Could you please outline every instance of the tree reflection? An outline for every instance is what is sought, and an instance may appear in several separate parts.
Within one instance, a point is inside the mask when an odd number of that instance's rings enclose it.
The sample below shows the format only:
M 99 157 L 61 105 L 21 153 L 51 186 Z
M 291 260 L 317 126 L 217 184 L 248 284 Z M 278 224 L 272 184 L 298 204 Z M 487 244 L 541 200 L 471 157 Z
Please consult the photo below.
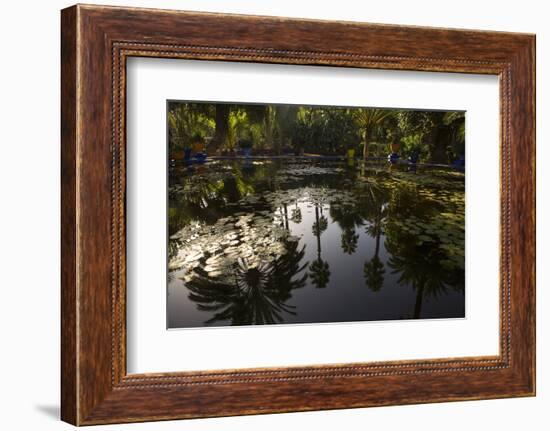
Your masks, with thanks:
M 330 279 L 330 271 L 328 262 L 324 261 L 321 256 L 321 234 L 327 229 L 328 223 L 327 218 L 321 214 L 319 214 L 319 207 L 322 205 L 315 203 L 315 216 L 316 220 L 312 226 L 312 230 L 317 239 L 317 259 L 312 262 L 309 267 L 310 271 L 310 277 L 313 284 L 318 288 L 322 288 L 326 287 Z
M 343 252 L 350 255 L 355 253 L 358 244 L 359 236 L 353 228 L 344 229 L 341 236 L 341 247 Z
M 305 246 L 298 250 L 298 241 L 286 241 L 287 253 L 268 263 L 262 263 L 258 265 L 251 265 L 246 258 L 239 258 L 233 267 L 231 274 L 213 277 L 200 267 L 196 268 L 192 278 L 186 285 L 190 292 L 188 298 L 197 304 L 197 309 L 214 313 L 213 317 L 204 323 L 208 325 L 222 321 L 229 321 L 231 325 L 255 325 L 279 323 L 284 321 L 284 314 L 295 314 L 293 306 L 287 303 L 291 296 L 291 291 L 302 287 L 306 284 L 307 274 L 298 275 L 307 267 L 307 263 L 299 265 L 305 253 Z
M 383 204 L 378 204 L 376 207 L 375 216 L 370 225 L 366 229 L 366 231 L 370 236 L 375 238 L 375 251 L 373 257 L 364 263 L 364 275 L 367 286 L 374 291 L 378 291 L 382 288 L 384 280 L 385 270 L 384 265 L 379 257 L 380 244 L 380 240 L 382 233 Z
M 386 246 L 391 255 L 387 264 L 393 269 L 392 274 L 399 274 L 398 284 L 405 286 L 411 286 L 416 293 L 414 312 L 412 317 L 416 319 L 421 318 L 422 305 L 424 298 L 429 297 L 437 298 L 441 294 L 445 294 L 447 289 L 446 281 L 448 277 L 448 273 L 438 262 L 438 257 L 433 255 L 433 248 L 410 246 L 410 242 L 403 242 L 400 244 L 396 244 L 389 242 Z
M 377 228 L 378 229 L 374 230 L 376 237 L 375 247 L 375 251 L 373 257 L 369 260 L 365 262 L 364 267 L 364 275 L 365 281 L 367 285 L 372 291 L 377 292 L 382 288 L 384 280 L 385 270 L 384 264 L 382 262 L 379 257 L 381 229 Z
M 258 188 L 269 187 L 272 180 L 274 167 L 269 164 L 256 164 L 246 167 L 233 164 L 222 167 L 217 167 L 218 170 L 210 170 L 204 165 L 197 167 L 192 167 L 179 166 L 171 167 L 169 173 L 170 179 L 168 218 L 169 234 L 172 235 L 190 223 L 196 221 L 215 223 L 218 218 L 233 213 L 231 208 L 237 206 L 244 199 L 256 196 Z M 265 210 L 269 207 L 260 208 L 258 204 L 258 210 Z
M 369 178 L 363 173 L 365 182 L 360 187 L 362 198 L 359 207 L 363 215 L 368 222 L 365 232 L 370 236 L 375 239 L 375 248 L 373 257 L 365 262 L 363 269 L 363 273 L 366 285 L 373 291 L 376 292 L 382 288 L 384 281 L 385 267 L 379 256 L 381 236 L 383 232 L 383 227 L 387 214 L 387 203 L 389 191 L 384 188 L 380 182 L 374 182 L 377 180 Z
M 291 215 L 291 219 L 294 223 L 299 224 L 301 223 L 302 219 L 302 214 L 301 210 L 298 205 L 298 203 L 296 200 L 295 204 L 295 208 L 292 209 Z
M 429 227 L 439 218 L 441 213 L 426 205 L 419 195 L 418 188 L 405 183 L 395 189 L 388 209 L 395 219 L 388 223 L 387 227 L 385 248 L 390 255 L 388 265 L 393 269 L 392 274 L 399 274 L 398 283 L 403 286 L 410 286 L 416 292 L 415 303 L 412 317 L 416 319 L 421 318 L 423 302 L 427 297 L 436 298 L 447 293 L 451 289 L 464 292 L 464 274 L 463 269 L 449 261 L 449 253 L 439 246 L 443 241 L 442 236 L 448 233 L 444 230 L 437 230 Z M 410 224 L 402 222 L 406 219 Z
M 330 215 L 338 224 L 342 230 L 342 234 L 340 237 L 340 245 L 344 254 L 353 254 L 357 249 L 357 244 L 359 240 L 359 236 L 355 230 L 355 228 L 363 225 L 363 217 L 361 216 L 360 209 L 358 205 L 343 204 L 337 201 L 337 202 L 330 206 Z
M 363 226 L 363 219 L 360 214 L 359 209 L 356 205 L 344 205 L 337 201 L 330 208 L 330 215 L 338 224 L 342 230 L 341 239 L 341 247 L 343 252 L 350 255 L 356 252 L 359 236 L 356 232 L 356 226 Z
M 371 260 L 365 262 L 364 267 L 364 275 L 365 281 L 367 285 L 372 291 L 376 292 L 380 291 L 382 287 L 384 282 L 385 268 L 383 263 L 376 254 Z

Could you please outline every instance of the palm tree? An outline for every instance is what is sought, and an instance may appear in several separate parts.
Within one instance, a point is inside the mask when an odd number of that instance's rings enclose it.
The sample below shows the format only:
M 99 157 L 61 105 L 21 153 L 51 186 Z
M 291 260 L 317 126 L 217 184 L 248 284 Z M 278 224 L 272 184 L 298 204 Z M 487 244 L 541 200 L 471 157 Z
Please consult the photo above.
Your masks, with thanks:
M 362 109 L 358 109 L 355 111 L 355 119 L 359 127 L 364 130 L 364 135 L 363 158 L 366 159 L 368 155 L 368 140 L 374 130 L 382 126 L 385 121 L 395 113 L 391 110 L 389 110 L 374 108 L 366 108 Z

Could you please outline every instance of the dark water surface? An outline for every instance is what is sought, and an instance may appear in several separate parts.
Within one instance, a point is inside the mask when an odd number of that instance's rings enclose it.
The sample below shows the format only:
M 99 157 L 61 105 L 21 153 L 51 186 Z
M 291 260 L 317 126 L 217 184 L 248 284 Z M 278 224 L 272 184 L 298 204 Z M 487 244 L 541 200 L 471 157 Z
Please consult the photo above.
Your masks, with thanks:
M 424 318 L 464 318 L 465 308 L 464 285 L 464 174 L 450 169 L 421 167 L 414 171 L 405 166 L 341 161 L 320 161 L 288 159 L 256 159 L 252 160 L 219 160 L 192 166 L 172 166 L 169 170 L 169 221 L 168 328 L 213 326 L 364 321 Z

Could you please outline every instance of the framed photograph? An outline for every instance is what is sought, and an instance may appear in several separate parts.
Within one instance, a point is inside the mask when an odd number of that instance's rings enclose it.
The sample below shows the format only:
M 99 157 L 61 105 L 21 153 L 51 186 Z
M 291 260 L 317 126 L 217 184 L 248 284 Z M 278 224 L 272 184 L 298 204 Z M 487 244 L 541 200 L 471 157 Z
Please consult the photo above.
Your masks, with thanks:
M 62 420 L 82 425 L 528 396 L 535 395 L 535 35 L 82 5 L 62 10 L 62 113 Z

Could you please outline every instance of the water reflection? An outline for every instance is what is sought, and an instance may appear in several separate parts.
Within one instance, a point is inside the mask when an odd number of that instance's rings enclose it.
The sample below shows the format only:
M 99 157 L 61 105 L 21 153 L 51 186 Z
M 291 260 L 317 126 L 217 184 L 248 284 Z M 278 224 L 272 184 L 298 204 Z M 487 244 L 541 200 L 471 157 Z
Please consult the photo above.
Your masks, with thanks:
M 330 271 L 328 262 L 327 262 L 322 259 L 321 243 L 321 234 L 327 229 L 328 223 L 327 218 L 322 215 L 322 207 L 317 203 L 314 204 L 315 210 L 315 221 L 312 227 L 312 231 L 317 240 L 317 258 L 311 263 L 310 270 L 310 275 L 313 285 L 318 288 L 325 288 L 330 279 Z
M 284 314 L 295 314 L 293 306 L 286 303 L 291 297 L 291 291 L 305 286 L 307 274 L 299 276 L 308 264 L 300 264 L 304 254 L 304 245 L 299 251 L 297 241 L 286 241 L 285 246 L 285 253 L 268 262 L 256 262 L 246 257 L 239 257 L 226 274 L 213 276 L 203 268 L 199 267 L 195 269 L 195 276 L 191 278 L 187 284 L 190 300 L 197 304 L 199 310 L 212 313 L 213 317 L 208 320 L 205 324 L 211 324 L 221 321 L 228 321 L 232 325 L 259 324 L 267 324 L 280 323 L 284 321 Z
M 396 166 L 355 164 L 340 162 L 260 159 L 244 163 L 233 160 L 218 160 L 196 167 L 171 167 L 169 173 L 169 283 L 168 318 L 170 327 L 353 321 L 464 316 L 464 174 L 447 169 L 420 168 L 414 173 Z

